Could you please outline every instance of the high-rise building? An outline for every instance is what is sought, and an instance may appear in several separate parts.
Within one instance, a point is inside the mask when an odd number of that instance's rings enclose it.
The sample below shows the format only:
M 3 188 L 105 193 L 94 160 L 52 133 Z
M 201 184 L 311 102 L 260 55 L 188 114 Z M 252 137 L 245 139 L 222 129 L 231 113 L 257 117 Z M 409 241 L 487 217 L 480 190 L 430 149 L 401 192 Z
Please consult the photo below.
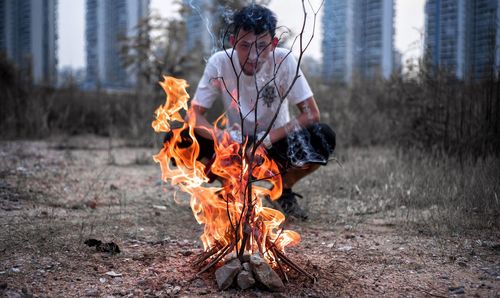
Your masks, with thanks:
M 149 0 L 118 0 L 110 1 L 86 0 L 86 29 L 85 33 L 86 41 L 86 55 L 87 63 L 86 88 L 93 88 L 116 89 L 128 89 L 136 87 L 138 75 L 135 68 L 125 68 L 120 51 L 121 44 L 120 39 L 124 37 L 131 37 L 137 34 L 136 26 L 139 24 L 140 20 L 147 17 L 149 13 Z
M 369 79 L 379 74 L 388 79 L 394 69 L 394 0 L 326 0 L 322 18 L 323 38 L 322 43 L 323 65 L 323 78 L 327 81 L 333 80 L 351 83 L 354 77 Z
M 500 0 L 427 0 L 425 7 L 425 49 L 426 60 L 432 64 L 435 68 L 451 72 L 458 78 L 463 79 L 467 78 L 480 79 L 489 76 L 499 70 L 500 62 L 500 11 Z
M 55 85 L 57 78 L 57 0 L 0 0 L 0 51 L 20 69 L 24 75 L 31 76 L 32 82 L 38 85 Z

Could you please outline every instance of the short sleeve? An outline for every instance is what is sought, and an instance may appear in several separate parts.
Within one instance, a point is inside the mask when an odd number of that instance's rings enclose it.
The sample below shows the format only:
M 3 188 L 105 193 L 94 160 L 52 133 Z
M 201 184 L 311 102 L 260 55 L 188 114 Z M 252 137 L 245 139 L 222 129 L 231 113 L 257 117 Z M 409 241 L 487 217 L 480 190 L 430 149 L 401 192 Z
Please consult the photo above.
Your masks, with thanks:
M 284 62 L 286 67 L 285 66 L 284 71 L 285 71 L 283 80 L 284 84 L 283 88 L 285 92 L 289 89 L 292 84 L 293 84 L 292 88 L 288 94 L 287 98 L 290 103 L 295 105 L 307 99 L 314 95 L 304 75 L 299 68 L 298 76 L 297 80 L 294 82 L 295 75 L 297 67 L 297 61 L 294 56 L 290 54 L 286 57 Z
M 218 77 L 217 58 L 216 60 L 213 55 L 208 61 L 206 66 L 202 77 L 199 82 L 195 95 L 191 103 L 205 108 L 210 108 L 213 104 L 219 94 L 219 90 L 213 80 Z

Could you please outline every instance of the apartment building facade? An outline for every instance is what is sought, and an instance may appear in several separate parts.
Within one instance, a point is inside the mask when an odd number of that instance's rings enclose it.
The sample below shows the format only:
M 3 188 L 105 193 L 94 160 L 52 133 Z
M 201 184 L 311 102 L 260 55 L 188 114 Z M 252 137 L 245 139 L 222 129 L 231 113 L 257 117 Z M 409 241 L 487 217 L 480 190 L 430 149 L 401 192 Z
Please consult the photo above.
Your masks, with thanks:
M 91 89 L 100 88 L 112 90 L 128 90 L 136 87 L 138 76 L 134 68 L 125 68 L 120 52 L 121 43 L 120 39 L 124 37 L 130 37 L 137 34 L 136 26 L 139 24 L 140 20 L 146 18 L 149 14 L 149 0 L 117 0 L 111 1 L 87 0 L 85 20 L 86 26 L 85 30 L 86 52 L 86 76 L 85 89 Z
M 323 36 L 322 43 L 323 66 L 322 75 L 325 81 L 337 81 L 350 83 L 356 78 L 370 79 L 378 75 L 388 79 L 394 70 L 394 17 L 395 13 L 393 0 L 327 0 L 324 5 L 322 21 Z
M 492 75 L 500 71 L 500 0 L 427 0 L 425 7 L 425 30 L 424 53 L 427 63 L 431 63 L 434 69 L 443 70 L 453 74 L 460 79 L 468 79 L 479 80 Z
M 2 53 L 19 68 L 25 77 L 30 77 L 33 84 L 52 86 L 56 85 L 57 77 L 57 0 L 0 0 L 0 53 Z

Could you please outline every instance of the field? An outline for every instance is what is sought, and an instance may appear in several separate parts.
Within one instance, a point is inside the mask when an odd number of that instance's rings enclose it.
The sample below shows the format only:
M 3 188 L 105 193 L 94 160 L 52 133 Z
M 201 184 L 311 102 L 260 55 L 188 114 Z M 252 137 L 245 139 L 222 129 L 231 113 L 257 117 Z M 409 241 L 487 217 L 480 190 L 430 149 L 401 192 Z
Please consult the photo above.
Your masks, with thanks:
M 444 297 L 456 295 L 494 297 L 500 295 L 500 201 L 500 165 L 498 159 L 492 158 L 459 162 L 447 157 L 431 158 L 418 151 L 405 152 L 387 147 L 339 148 L 333 161 L 302 181 L 295 190 L 305 197 L 299 201 L 309 212 L 309 220 L 305 222 L 291 221 L 287 227 L 300 233 L 302 240 L 298 246 L 289 249 L 288 254 L 297 263 L 317 277 L 317 283 L 311 283 L 306 277 L 291 273 L 291 280 L 283 293 L 269 293 L 261 289 L 219 292 L 212 271 L 195 278 L 196 269 L 190 263 L 202 250 L 199 239 L 202 229 L 195 221 L 186 195 L 160 180 L 160 169 L 151 158 L 160 148 L 133 147 L 124 140 L 84 135 L 73 137 L 52 137 L 36 141 L 0 141 L 0 296 L 79 297 L 235 296 L 316 296 L 425 296 Z M 89 238 L 116 243 L 122 251 L 112 256 L 83 244 Z

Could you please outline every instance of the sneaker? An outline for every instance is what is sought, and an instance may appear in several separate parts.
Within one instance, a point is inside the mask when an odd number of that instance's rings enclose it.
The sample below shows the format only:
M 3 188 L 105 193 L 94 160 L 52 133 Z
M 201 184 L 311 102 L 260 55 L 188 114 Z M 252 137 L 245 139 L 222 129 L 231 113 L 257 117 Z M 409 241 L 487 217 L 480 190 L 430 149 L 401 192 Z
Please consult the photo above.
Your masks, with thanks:
M 282 194 L 280 198 L 276 201 L 279 205 L 287 217 L 294 217 L 303 221 L 307 220 L 308 216 L 307 214 L 299 205 L 296 197 L 303 198 L 302 195 L 291 191 L 291 189 L 284 189 Z

